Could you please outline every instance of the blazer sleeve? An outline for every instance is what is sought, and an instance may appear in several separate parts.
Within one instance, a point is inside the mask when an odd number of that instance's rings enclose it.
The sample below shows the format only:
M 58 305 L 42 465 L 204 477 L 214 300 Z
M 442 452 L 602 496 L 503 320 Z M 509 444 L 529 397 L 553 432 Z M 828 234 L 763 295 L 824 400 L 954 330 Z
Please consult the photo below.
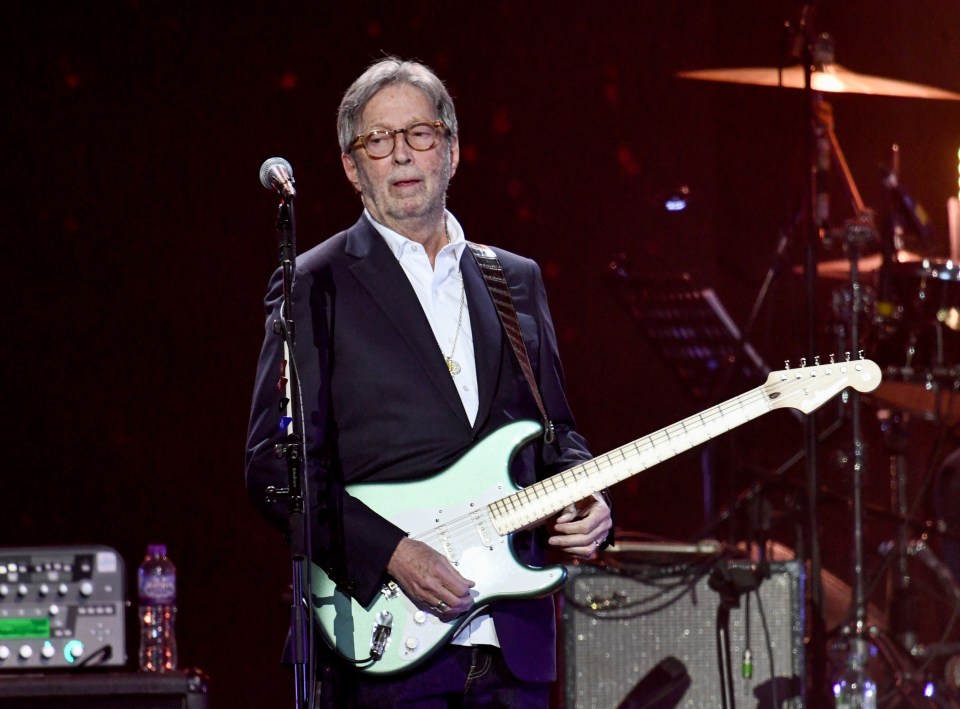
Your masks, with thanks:
M 340 588 L 364 603 L 369 602 L 383 583 L 387 564 L 404 532 L 345 492 L 339 475 L 329 462 L 334 459 L 328 434 L 330 413 L 328 376 L 331 296 L 332 286 L 326 272 L 298 271 L 294 286 L 296 371 L 303 394 L 302 409 L 306 432 L 303 472 L 306 511 L 309 519 L 311 559 L 327 572 Z M 266 501 L 267 486 L 288 487 L 287 462 L 275 455 L 276 446 L 286 441 L 286 433 L 280 426 L 282 393 L 277 388 L 282 376 L 291 376 L 290 364 L 285 364 L 284 340 L 274 332 L 274 324 L 281 316 L 283 281 L 279 269 L 271 280 L 265 302 L 266 314 L 265 335 L 257 370 L 246 446 L 246 486 L 251 499 L 274 527 L 288 534 L 288 506 L 285 500 Z

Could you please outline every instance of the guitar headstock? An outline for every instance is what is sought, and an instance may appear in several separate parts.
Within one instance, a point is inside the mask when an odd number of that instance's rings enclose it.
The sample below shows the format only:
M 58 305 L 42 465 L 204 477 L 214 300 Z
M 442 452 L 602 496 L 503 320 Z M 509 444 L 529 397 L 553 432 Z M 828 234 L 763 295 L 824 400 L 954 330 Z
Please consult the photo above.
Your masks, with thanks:
M 809 367 L 802 362 L 803 366 L 772 372 L 762 387 L 772 408 L 792 407 L 809 414 L 848 387 L 852 388 L 861 393 L 871 392 L 879 386 L 882 376 L 879 366 L 870 360 L 858 359 L 846 361 L 822 364 L 818 362 Z

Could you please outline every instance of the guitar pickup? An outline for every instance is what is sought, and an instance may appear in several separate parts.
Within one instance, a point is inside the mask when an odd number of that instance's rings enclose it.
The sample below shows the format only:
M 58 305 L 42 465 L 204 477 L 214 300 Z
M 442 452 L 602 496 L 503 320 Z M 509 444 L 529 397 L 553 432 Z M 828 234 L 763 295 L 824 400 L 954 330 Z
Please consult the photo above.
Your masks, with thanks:
M 485 523 L 484 516 L 477 511 L 473 516 L 475 527 L 476 530 L 481 542 L 485 547 L 492 548 L 493 545 L 491 537 Z
M 442 551 L 447 557 L 452 564 L 456 564 L 459 560 L 459 555 L 456 547 L 450 540 L 446 528 L 439 528 L 440 540 L 440 546 Z

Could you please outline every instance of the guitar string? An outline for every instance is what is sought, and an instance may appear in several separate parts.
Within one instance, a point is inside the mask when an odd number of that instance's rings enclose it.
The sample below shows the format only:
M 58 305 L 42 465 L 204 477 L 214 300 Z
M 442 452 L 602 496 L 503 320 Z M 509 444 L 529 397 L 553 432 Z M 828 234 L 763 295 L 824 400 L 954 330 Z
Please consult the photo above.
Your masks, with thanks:
M 557 491 L 557 478 L 577 478 L 575 471 L 591 466 L 601 474 L 641 458 L 648 452 L 663 448 L 665 444 L 675 440 L 668 432 L 681 426 L 687 434 L 686 421 L 701 421 L 697 428 L 701 429 L 718 420 L 731 417 L 731 414 L 753 405 L 766 398 L 762 386 L 754 390 L 673 425 L 630 443 L 617 450 L 590 460 L 576 467 L 506 496 L 486 506 L 491 526 L 498 507 L 515 507 L 517 499 L 524 498 L 533 504 L 543 499 L 531 501 L 534 489 L 549 484 Z M 475 512 L 458 517 L 415 538 L 425 542 L 435 540 L 442 543 L 444 537 L 461 539 L 466 535 L 477 534 L 473 516 Z M 616 454 L 622 457 L 620 463 L 609 463 Z M 502 515 L 509 517 L 514 510 L 500 510 Z M 693 444 L 682 449 L 687 450 L 699 444 Z M 603 462 L 607 463 L 606 469 L 600 467 Z M 679 453 L 673 447 L 673 456 Z M 492 533 L 500 536 L 494 527 Z M 658 463 L 666 459 L 658 457 Z M 744 422 L 756 417 L 745 418 Z M 722 410 L 727 404 L 727 412 Z
M 515 500 L 521 498 L 533 505 L 543 501 L 543 496 L 538 494 L 537 499 L 531 499 L 537 492 L 534 488 L 542 488 L 547 485 L 553 487 L 553 491 L 564 491 L 569 485 L 559 489 L 557 479 L 567 477 L 579 477 L 569 473 L 589 467 L 594 468 L 594 474 L 604 474 L 617 467 L 621 467 L 643 457 L 647 452 L 663 448 L 665 444 L 676 440 L 676 435 L 671 436 L 668 431 L 682 426 L 684 434 L 690 434 L 685 425 L 687 421 L 698 421 L 702 423 L 696 428 L 704 429 L 711 423 L 731 416 L 731 411 L 741 410 L 753 405 L 765 398 L 764 388 L 760 387 L 738 397 L 685 420 L 630 443 L 616 450 L 585 462 L 575 467 L 506 496 L 486 506 L 486 517 L 490 524 L 492 533 L 501 536 L 493 526 L 494 509 L 496 505 L 515 506 Z M 414 538 L 425 542 L 436 541 L 442 544 L 444 537 L 461 539 L 465 536 L 478 535 L 473 512 L 453 519 Z M 682 448 L 686 451 L 700 443 L 695 443 Z M 728 406 L 726 413 L 721 408 L 735 402 L 735 407 Z M 611 462 L 616 455 L 622 459 L 616 463 Z M 673 447 L 673 453 L 668 458 L 680 453 Z M 509 517 L 511 509 L 501 513 Z M 588 473 L 587 480 L 595 476 Z M 657 462 L 662 462 L 665 458 L 660 457 Z M 713 437 L 709 435 L 703 442 Z M 752 420 L 753 416 L 744 420 Z M 652 467 L 653 463 L 645 467 Z
M 720 419 L 735 419 L 732 425 L 728 425 L 723 433 L 754 419 L 773 408 L 767 400 L 767 384 L 701 413 L 690 417 L 622 447 L 524 489 L 529 491 L 538 486 L 555 485 L 554 478 L 566 476 L 576 479 L 579 471 L 584 470 L 590 478 L 588 467 L 593 467 L 599 472 L 605 473 L 612 470 L 618 478 L 614 483 L 624 479 L 618 470 L 635 459 L 669 446 L 673 452 L 665 458 L 657 455 L 657 460 L 646 467 L 650 467 L 668 458 L 695 447 L 719 435 L 709 431 L 710 425 Z M 798 392 L 805 393 L 810 386 L 810 378 L 801 377 L 796 379 L 786 379 L 776 383 L 784 396 L 779 405 Z M 508 506 L 512 498 L 518 498 L 515 494 L 501 499 Z M 642 471 L 632 469 L 627 471 L 626 478 Z M 756 404 L 764 403 L 762 410 L 756 411 Z M 675 446 L 676 442 L 682 443 L 680 449 Z M 631 452 L 630 457 L 626 455 L 627 450 Z M 702 436 L 702 440 L 696 440 L 698 436 Z M 602 465 L 609 470 L 602 470 Z M 831 376 L 831 372 L 823 376 Z
M 579 482 L 588 481 L 596 477 L 612 473 L 618 482 L 679 454 L 758 417 L 772 408 L 767 400 L 767 385 L 763 385 L 751 391 L 639 439 L 530 486 L 514 492 L 483 507 L 426 531 L 414 538 L 429 543 L 428 540 L 461 539 L 465 536 L 478 535 L 475 517 L 479 511 L 484 523 L 489 523 L 487 534 L 501 536 L 492 523 L 498 515 L 506 519 L 518 516 L 517 501 L 522 499 L 534 507 L 556 492 L 564 493 Z M 793 378 L 775 383 L 783 397 L 779 405 L 798 393 L 805 393 L 811 383 L 809 378 Z M 721 420 L 735 418 L 738 413 L 744 418 L 721 432 L 708 435 L 701 441 L 683 443 L 680 449 L 670 444 L 679 441 L 681 435 L 690 440 L 707 432 L 710 425 Z M 637 470 L 632 469 L 638 458 L 643 458 L 666 447 L 671 448 L 671 455 L 660 457 Z M 761 402 L 765 410 L 755 413 L 750 410 Z M 621 477 L 623 467 L 628 469 L 625 477 Z

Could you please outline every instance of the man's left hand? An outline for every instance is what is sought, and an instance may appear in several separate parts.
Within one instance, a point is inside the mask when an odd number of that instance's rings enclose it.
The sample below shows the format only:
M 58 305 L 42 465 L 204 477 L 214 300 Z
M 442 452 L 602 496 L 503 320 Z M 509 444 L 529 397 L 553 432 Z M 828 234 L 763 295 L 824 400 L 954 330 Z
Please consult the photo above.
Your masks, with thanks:
M 548 538 L 549 544 L 579 558 L 592 558 L 607 536 L 612 525 L 611 510 L 600 494 L 596 494 L 564 509 L 555 519 L 552 524 L 553 535 Z

